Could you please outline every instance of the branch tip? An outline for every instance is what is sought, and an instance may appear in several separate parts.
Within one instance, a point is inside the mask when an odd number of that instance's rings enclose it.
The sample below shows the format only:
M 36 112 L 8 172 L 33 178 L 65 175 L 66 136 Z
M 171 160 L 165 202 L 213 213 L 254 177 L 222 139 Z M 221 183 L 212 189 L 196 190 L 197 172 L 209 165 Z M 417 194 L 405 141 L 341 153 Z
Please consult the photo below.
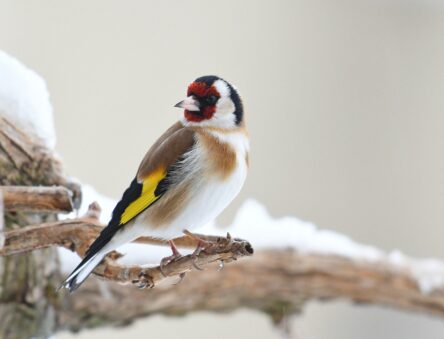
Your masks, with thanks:
M 85 215 L 86 218 L 99 219 L 101 214 L 102 210 L 98 202 L 94 201 L 88 207 L 88 209 Z

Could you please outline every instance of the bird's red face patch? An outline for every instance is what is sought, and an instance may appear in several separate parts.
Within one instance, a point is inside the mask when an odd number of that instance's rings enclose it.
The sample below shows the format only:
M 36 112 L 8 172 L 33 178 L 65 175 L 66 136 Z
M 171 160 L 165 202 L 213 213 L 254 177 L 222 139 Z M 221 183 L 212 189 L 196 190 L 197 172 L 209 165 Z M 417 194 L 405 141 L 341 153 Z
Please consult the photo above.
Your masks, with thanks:
M 188 96 L 193 95 L 199 97 L 203 97 L 207 94 L 208 90 L 208 86 L 206 83 L 202 82 L 193 82 L 188 86 L 187 95 Z
M 185 110 L 184 115 L 185 113 L 185 117 L 188 121 L 195 122 L 200 122 L 204 120 L 207 120 L 212 118 L 216 110 L 214 106 L 208 106 L 198 111 L 191 111 Z
M 218 97 L 219 99 L 220 95 L 217 89 L 213 86 L 208 86 L 206 83 L 202 82 L 193 82 L 188 86 L 187 95 L 188 96 L 193 95 L 199 98 L 203 98 L 208 96 L 210 95 L 214 95 Z
M 200 122 L 204 120 L 207 120 L 212 118 L 216 110 L 216 106 L 215 104 L 220 95 L 216 88 L 213 86 L 209 86 L 203 82 L 194 82 L 189 85 L 187 92 L 187 96 L 193 96 L 199 101 L 200 105 L 200 111 L 192 111 L 184 110 L 185 117 L 188 121 L 195 122 Z M 211 100 L 214 96 L 216 100 Z

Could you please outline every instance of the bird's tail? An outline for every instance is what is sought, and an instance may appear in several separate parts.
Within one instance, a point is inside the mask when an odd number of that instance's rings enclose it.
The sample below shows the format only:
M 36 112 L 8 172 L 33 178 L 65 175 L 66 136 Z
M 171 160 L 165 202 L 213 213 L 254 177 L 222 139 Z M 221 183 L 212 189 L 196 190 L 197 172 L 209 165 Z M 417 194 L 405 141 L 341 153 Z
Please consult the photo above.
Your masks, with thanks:
M 100 234 L 91 245 L 87 251 L 85 257 L 60 286 L 59 288 L 65 288 L 72 292 L 76 290 L 85 280 L 102 260 L 108 252 L 112 251 L 125 242 L 126 238 L 118 235 L 123 232 L 118 232 L 120 226 L 112 224 L 110 224 L 104 228 Z
M 59 288 L 65 288 L 72 292 L 76 290 L 85 280 L 92 272 L 95 268 L 102 260 L 110 250 L 105 246 L 100 250 L 93 254 L 87 254 L 81 262 L 64 281 Z
M 59 288 L 65 288 L 72 292 L 76 290 L 80 286 L 107 254 L 122 245 L 135 239 L 144 234 L 144 228 L 132 227 L 127 227 L 124 231 L 120 225 L 111 222 L 108 226 L 104 228 L 96 240 L 92 244 L 86 253 L 85 257 L 81 262 L 72 272 L 62 284 Z

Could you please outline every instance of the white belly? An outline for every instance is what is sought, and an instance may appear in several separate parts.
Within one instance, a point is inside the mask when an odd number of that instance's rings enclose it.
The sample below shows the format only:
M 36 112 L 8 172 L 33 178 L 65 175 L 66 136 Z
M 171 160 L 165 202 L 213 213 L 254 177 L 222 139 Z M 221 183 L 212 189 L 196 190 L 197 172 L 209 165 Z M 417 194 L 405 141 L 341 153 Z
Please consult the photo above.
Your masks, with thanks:
M 245 161 L 239 161 L 236 168 L 230 176 L 222 181 L 216 178 L 207 178 L 199 182 L 193 190 L 193 195 L 189 202 L 185 205 L 183 209 L 167 227 L 160 227 L 149 231 L 149 236 L 167 239 L 171 239 L 183 235 L 183 229 L 193 230 L 200 227 L 215 219 L 231 202 L 239 193 L 244 183 L 247 173 L 247 167 Z

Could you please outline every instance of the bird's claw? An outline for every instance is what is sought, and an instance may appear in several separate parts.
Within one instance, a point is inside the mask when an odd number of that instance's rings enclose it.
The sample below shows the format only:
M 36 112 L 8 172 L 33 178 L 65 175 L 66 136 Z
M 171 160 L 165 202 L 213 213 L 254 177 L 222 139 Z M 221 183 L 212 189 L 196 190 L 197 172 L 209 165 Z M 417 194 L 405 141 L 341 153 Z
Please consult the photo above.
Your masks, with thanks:
M 218 238 L 216 242 L 206 241 L 208 240 L 203 239 L 198 235 L 194 234 L 187 230 L 184 230 L 183 233 L 193 239 L 197 241 L 197 246 L 195 250 L 192 254 L 192 264 L 195 269 L 200 270 L 204 269 L 197 264 L 199 254 L 209 248 L 213 246 L 221 246 L 230 244 L 234 240 L 229 232 L 227 232 L 226 238 L 222 237 Z M 219 265 L 218 271 L 221 271 L 224 267 L 225 263 L 223 259 Z
M 182 256 L 180 253 L 173 253 L 173 255 L 165 257 L 160 261 L 159 267 L 161 274 L 165 277 L 167 277 L 167 275 L 164 270 L 167 265 L 183 257 Z
M 181 253 L 180 253 L 172 240 L 170 240 L 169 243 L 170 246 L 172 251 L 172 255 L 167 257 L 163 258 L 160 262 L 159 268 L 161 273 L 164 277 L 167 277 L 167 275 L 164 270 L 165 266 L 172 262 L 181 258 L 183 258 L 182 257 Z
M 202 239 L 198 238 L 198 242 L 197 246 L 195 250 L 192 254 L 192 264 L 194 268 L 200 271 L 201 271 L 203 270 L 204 269 L 197 264 L 199 254 L 206 249 L 212 246 L 213 245 L 209 242 Z
M 138 279 L 132 281 L 133 284 L 140 289 L 151 288 L 155 287 L 154 286 L 154 283 L 152 279 L 148 274 L 143 271 L 142 270 L 139 274 Z

